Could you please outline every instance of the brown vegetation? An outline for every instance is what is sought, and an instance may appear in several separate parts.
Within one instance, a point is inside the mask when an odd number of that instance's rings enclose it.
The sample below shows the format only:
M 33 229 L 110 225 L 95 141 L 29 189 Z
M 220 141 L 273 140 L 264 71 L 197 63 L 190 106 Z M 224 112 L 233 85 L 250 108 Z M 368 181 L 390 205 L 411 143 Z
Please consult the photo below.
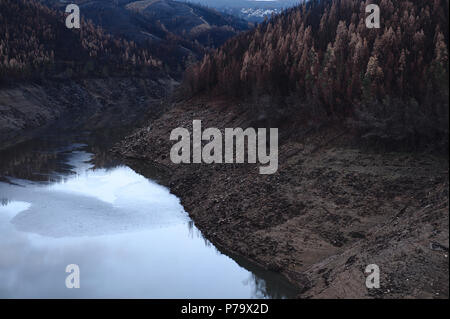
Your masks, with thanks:
M 148 50 L 141 48 L 133 42 L 106 34 L 101 28 L 95 26 L 89 21 L 83 21 L 80 29 L 66 29 L 64 15 L 33 0 L 0 0 L 0 82 L 10 81 L 14 79 L 32 79 L 57 76 L 67 78 L 93 76 L 147 74 L 151 70 L 156 70 L 160 68 L 160 62 L 151 55 Z
M 277 102 L 272 104 L 269 117 L 280 116 L 287 118 L 297 117 L 303 119 L 348 118 L 365 138 L 418 146 L 430 143 L 448 149 L 448 0 L 425 1 L 389 0 L 379 1 L 381 12 L 381 29 L 368 29 L 365 24 L 365 6 L 373 1 L 344 0 L 315 1 L 308 2 L 285 12 L 260 25 L 254 30 L 240 35 L 230 40 L 222 47 L 204 58 L 202 62 L 191 67 L 186 76 L 185 87 L 191 95 L 207 92 L 260 99 L 262 95 L 277 97 Z M 268 112 L 259 108 L 258 113 Z

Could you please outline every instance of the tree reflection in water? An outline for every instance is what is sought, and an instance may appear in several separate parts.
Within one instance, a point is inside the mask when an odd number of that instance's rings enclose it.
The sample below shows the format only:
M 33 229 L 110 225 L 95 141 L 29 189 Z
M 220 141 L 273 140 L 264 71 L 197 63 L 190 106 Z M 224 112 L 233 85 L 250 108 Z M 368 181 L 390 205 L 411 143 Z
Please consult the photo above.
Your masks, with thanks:
M 234 260 L 238 265 L 246 269 L 250 272 L 249 277 L 244 284 L 252 286 L 252 297 L 258 299 L 277 299 L 294 298 L 298 295 L 299 291 L 283 277 L 279 274 L 266 270 L 243 257 L 229 252 L 225 250 L 212 245 L 212 243 L 204 237 L 201 231 L 197 228 L 192 220 L 189 220 L 187 224 L 190 238 L 204 238 L 205 246 L 210 247 L 214 247 L 218 254 L 223 254 Z
M 1 198 L 0 201 L 1 206 L 6 206 L 8 205 L 10 201 L 6 198 Z
M 39 182 L 62 182 L 73 177 L 76 171 L 67 159 L 79 150 L 96 155 L 89 158 L 89 166 L 95 168 L 112 169 L 118 165 L 118 160 L 112 157 L 108 150 L 114 141 L 108 133 L 102 135 L 80 134 L 74 136 L 60 135 L 52 136 L 20 144 L 6 151 L 0 151 L 0 182 L 6 181 L 15 184 L 8 179 L 15 178 Z M 201 232 L 195 225 L 193 221 L 189 219 L 187 226 L 189 231 L 188 237 L 192 239 L 196 238 L 201 239 L 206 247 L 214 247 L 217 254 L 226 256 L 232 259 L 235 263 L 249 272 L 248 278 L 244 280 L 243 284 L 251 289 L 251 297 L 256 298 L 294 298 L 298 292 L 280 275 L 262 268 L 243 257 L 214 246 Z M 3 207 L 11 203 L 10 199 L 0 196 L 0 202 Z

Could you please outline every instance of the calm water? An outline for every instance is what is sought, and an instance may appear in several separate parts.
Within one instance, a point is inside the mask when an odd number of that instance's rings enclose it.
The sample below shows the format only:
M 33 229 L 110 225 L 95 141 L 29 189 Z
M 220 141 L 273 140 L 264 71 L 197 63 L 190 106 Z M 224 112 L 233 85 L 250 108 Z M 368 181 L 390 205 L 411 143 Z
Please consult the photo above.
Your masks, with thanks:
M 0 154 L 0 298 L 245 298 L 287 298 L 295 296 L 296 291 L 278 275 L 258 268 L 244 260 L 233 259 L 217 250 L 211 243 L 204 239 L 183 208 L 179 199 L 166 188 L 153 181 L 142 176 L 102 151 L 103 142 L 97 136 L 95 140 L 86 136 L 68 137 L 51 136 L 25 144 Z M 68 264 L 77 264 L 80 268 L 80 289 L 68 289 L 65 285 L 66 274 L 65 269 Z

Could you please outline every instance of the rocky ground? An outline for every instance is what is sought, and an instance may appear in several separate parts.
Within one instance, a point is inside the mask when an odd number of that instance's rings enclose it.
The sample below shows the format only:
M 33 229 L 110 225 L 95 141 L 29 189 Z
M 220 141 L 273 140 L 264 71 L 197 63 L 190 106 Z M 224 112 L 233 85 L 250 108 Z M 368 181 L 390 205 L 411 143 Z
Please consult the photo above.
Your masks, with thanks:
M 171 130 L 177 127 L 186 127 L 192 132 L 192 119 L 201 119 L 203 127 L 246 127 L 251 124 L 245 111 L 239 113 L 226 102 L 210 103 L 200 100 L 175 104 L 157 120 L 127 138 L 113 150 L 129 160 L 134 168 L 145 173 L 156 165 L 168 172 L 164 182 L 182 199 L 182 203 L 204 235 L 215 244 L 285 276 L 300 289 L 299 298 L 448 298 L 449 290 L 448 157 L 421 153 L 380 152 L 369 148 L 362 148 L 348 132 L 333 126 L 305 128 L 295 127 L 280 128 L 279 171 L 272 175 L 260 175 L 256 164 L 219 165 L 189 164 L 173 165 L 168 154 L 173 143 L 169 139 Z M 377 289 L 366 289 L 364 269 L 370 264 L 377 264 L 381 272 L 381 287 Z
M 131 78 L 110 78 L 106 79 L 87 79 L 71 81 L 49 81 L 38 84 L 18 84 L 8 87 L 0 88 L 0 149 L 5 148 L 31 138 L 40 134 L 45 130 L 53 126 L 64 129 L 82 129 L 94 130 L 98 128 L 116 127 L 133 124 L 139 121 L 149 108 L 157 113 L 161 99 L 168 93 L 167 88 L 172 87 L 174 83 L 169 79 L 163 79 L 155 80 Z

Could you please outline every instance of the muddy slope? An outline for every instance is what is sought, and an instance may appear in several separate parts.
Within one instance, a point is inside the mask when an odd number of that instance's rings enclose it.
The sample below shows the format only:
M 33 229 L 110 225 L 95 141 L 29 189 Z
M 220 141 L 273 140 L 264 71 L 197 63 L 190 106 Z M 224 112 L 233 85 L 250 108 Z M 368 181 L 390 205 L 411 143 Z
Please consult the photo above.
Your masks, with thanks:
M 157 111 L 161 98 L 167 95 L 175 83 L 169 79 L 154 80 L 127 78 L 110 78 L 108 79 L 90 79 L 58 82 L 51 81 L 40 84 L 24 84 L 0 89 L 0 149 L 4 148 L 33 137 L 41 133 L 47 128 L 55 126 L 65 129 L 92 129 L 128 125 L 134 123 L 150 110 Z
M 125 140 L 113 150 L 129 160 L 133 167 L 144 172 L 155 164 L 166 169 L 169 176 L 164 182 L 182 199 L 183 204 L 197 225 L 214 243 L 272 270 L 280 272 L 301 289 L 300 298 L 448 298 L 449 273 L 448 254 L 449 241 L 448 206 L 448 158 L 426 154 L 376 152 L 358 147 L 351 136 L 337 128 L 307 129 L 296 127 L 280 129 L 279 170 L 275 175 L 259 175 L 256 165 L 212 165 L 194 164 L 173 165 L 168 156 L 173 143 L 169 139 L 170 131 L 178 126 L 192 130 L 192 119 L 202 119 L 202 127 L 245 127 L 251 123 L 244 120 L 252 117 L 245 112 L 238 114 L 226 103 L 209 103 L 202 101 L 190 101 L 175 105 L 161 117 Z M 366 289 L 364 269 L 368 264 L 377 264 L 381 271 L 381 289 Z

